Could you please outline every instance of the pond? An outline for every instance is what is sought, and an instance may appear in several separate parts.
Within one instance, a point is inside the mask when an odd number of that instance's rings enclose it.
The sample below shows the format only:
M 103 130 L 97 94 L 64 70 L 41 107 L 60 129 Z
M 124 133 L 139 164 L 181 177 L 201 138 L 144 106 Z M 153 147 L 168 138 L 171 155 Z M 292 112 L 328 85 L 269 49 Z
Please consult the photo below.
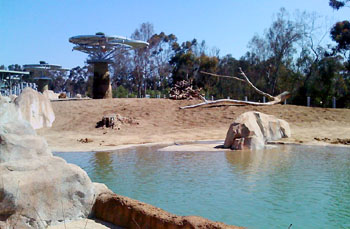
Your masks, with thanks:
M 198 215 L 212 220 L 250 228 L 287 228 L 291 223 L 293 228 L 350 228 L 350 148 L 333 147 L 281 146 L 261 151 L 230 151 L 186 152 L 177 151 L 171 152 L 157 151 L 163 146 L 141 147 L 119 150 L 113 152 L 55 153 L 69 162 L 76 164 L 83 168 L 94 182 L 104 183 L 116 193 L 154 205 L 172 213 L 180 215 Z

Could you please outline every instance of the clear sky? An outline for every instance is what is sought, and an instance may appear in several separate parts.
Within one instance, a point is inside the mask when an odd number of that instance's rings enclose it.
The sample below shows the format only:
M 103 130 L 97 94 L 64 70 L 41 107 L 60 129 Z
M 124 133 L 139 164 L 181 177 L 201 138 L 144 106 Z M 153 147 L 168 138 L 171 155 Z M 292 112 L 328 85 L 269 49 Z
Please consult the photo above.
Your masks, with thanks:
M 264 30 L 270 26 L 273 16 L 282 6 L 292 13 L 296 10 L 311 12 L 315 12 L 328 18 L 328 22 L 333 23 L 338 20 L 349 20 L 350 9 L 346 8 L 334 12 L 328 5 L 328 0 L 193 0 L 151 0 L 147 1 L 135 0 L 36 0 L 32 1 L 26 0 L 0 0 L 0 64 L 8 65 L 17 63 L 21 65 L 37 63 L 42 60 L 68 68 L 84 65 L 87 55 L 76 51 L 72 52 L 72 44 L 68 42 L 70 36 L 93 34 L 100 32 L 110 35 L 118 35 L 130 37 L 133 32 L 143 22 L 153 23 L 156 33 L 162 32 L 175 34 L 181 42 L 195 38 L 200 41 L 204 39 L 209 47 L 215 46 L 220 49 L 220 55 L 232 54 L 232 56 L 238 58 L 246 53 L 249 40 L 257 33 L 262 34 Z

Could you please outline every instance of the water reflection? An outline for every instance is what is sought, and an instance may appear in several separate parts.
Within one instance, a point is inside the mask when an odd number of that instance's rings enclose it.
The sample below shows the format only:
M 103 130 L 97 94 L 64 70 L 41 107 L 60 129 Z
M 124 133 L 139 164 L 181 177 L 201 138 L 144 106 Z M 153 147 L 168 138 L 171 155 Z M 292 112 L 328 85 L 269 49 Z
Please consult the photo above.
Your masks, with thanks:
M 93 168 L 94 176 L 96 176 L 101 178 L 106 177 L 111 177 L 115 175 L 116 173 L 113 166 L 113 159 L 110 152 L 96 152 L 92 158 L 91 156 L 89 163 L 92 164 L 94 169 Z
M 280 147 L 273 147 L 263 150 L 252 151 L 248 150 L 238 151 L 226 151 L 225 156 L 228 162 L 232 165 L 231 169 L 234 170 L 231 172 L 238 173 L 250 174 L 253 176 L 258 173 L 262 173 L 269 170 L 273 169 L 278 171 L 286 169 L 291 166 L 291 157 L 296 156 L 290 152 L 292 152 L 292 146 L 282 146 Z

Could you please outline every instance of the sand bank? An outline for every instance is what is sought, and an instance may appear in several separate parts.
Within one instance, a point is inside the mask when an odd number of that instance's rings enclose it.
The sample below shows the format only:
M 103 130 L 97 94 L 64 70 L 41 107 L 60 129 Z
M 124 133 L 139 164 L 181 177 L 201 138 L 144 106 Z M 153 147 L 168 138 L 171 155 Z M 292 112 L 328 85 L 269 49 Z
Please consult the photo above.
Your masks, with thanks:
M 153 143 L 162 143 L 171 144 L 175 142 L 184 142 L 208 139 L 213 140 L 224 140 L 229 126 L 239 115 L 247 111 L 257 111 L 273 115 L 289 122 L 292 132 L 292 137 L 282 142 L 297 144 L 321 144 L 325 145 L 330 143 L 315 140 L 315 138 L 322 139 L 327 138 L 332 140 L 350 138 L 350 109 L 317 108 L 289 105 L 278 105 L 262 107 L 250 106 L 219 106 L 203 107 L 185 110 L 179 110 L 180 106 L 197 103 L 194 101 L 176 101 L 165 99 L 106 99 L 104 100 L 87 100 L 52 102 L 53 107 L 56 117 L 52 128 L 39 129 L 37 133 L 47 139 L 50 148 L 54 151 L 89 151 L 110 150 L 136 144 Z M 136 121 L 132 124 L 123 124 L 120 129 L 110 129 L 96 128 L 96 123 L 101 120 L 103 115 L 117 113 Z

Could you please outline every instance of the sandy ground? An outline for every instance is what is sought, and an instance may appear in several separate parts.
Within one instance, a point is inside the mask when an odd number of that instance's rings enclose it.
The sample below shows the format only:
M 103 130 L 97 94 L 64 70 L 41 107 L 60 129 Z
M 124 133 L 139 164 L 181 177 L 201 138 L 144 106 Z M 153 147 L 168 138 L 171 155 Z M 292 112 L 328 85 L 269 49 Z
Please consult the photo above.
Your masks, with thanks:
M 224 140 L 229 126 L 239 115 L 247 111 L 258 111 L 268 114 L 272 114 L 289 122 L 292 130 L 292 137 L 284 140 L 285 142 L 309 144 L 326 144 L 322 141 L 317 141 L 313 138 L 328 138 L 332 140 L 338 138 L 350 138 L 350 109 L 311 108 L 307 107 L 290 105 L 278 105 L 261 107 L 251 106 L 213 106 L 182 110 L 178 107 L 196 103 L 199 101 L 176 101 L 165 99 L 108 99 L 104 100 L 56 101 L 52 103 L 56 118 L 53 127 L 37 130 L 38 134 L 46 138 L 50 147 L 54 151 L 78 151 L 111 150 L 125 145 L 162 142 L 169 143 L 198 140 Z M 103 115 L 117 113 L 124 117 L 133 118 L 135 124 L 123 124 L 120 129 L 110 129 L 96 128 L 96 123 L 101 120 Z M 79 139 L 89 139 L 89 143 L 81 143 Z

